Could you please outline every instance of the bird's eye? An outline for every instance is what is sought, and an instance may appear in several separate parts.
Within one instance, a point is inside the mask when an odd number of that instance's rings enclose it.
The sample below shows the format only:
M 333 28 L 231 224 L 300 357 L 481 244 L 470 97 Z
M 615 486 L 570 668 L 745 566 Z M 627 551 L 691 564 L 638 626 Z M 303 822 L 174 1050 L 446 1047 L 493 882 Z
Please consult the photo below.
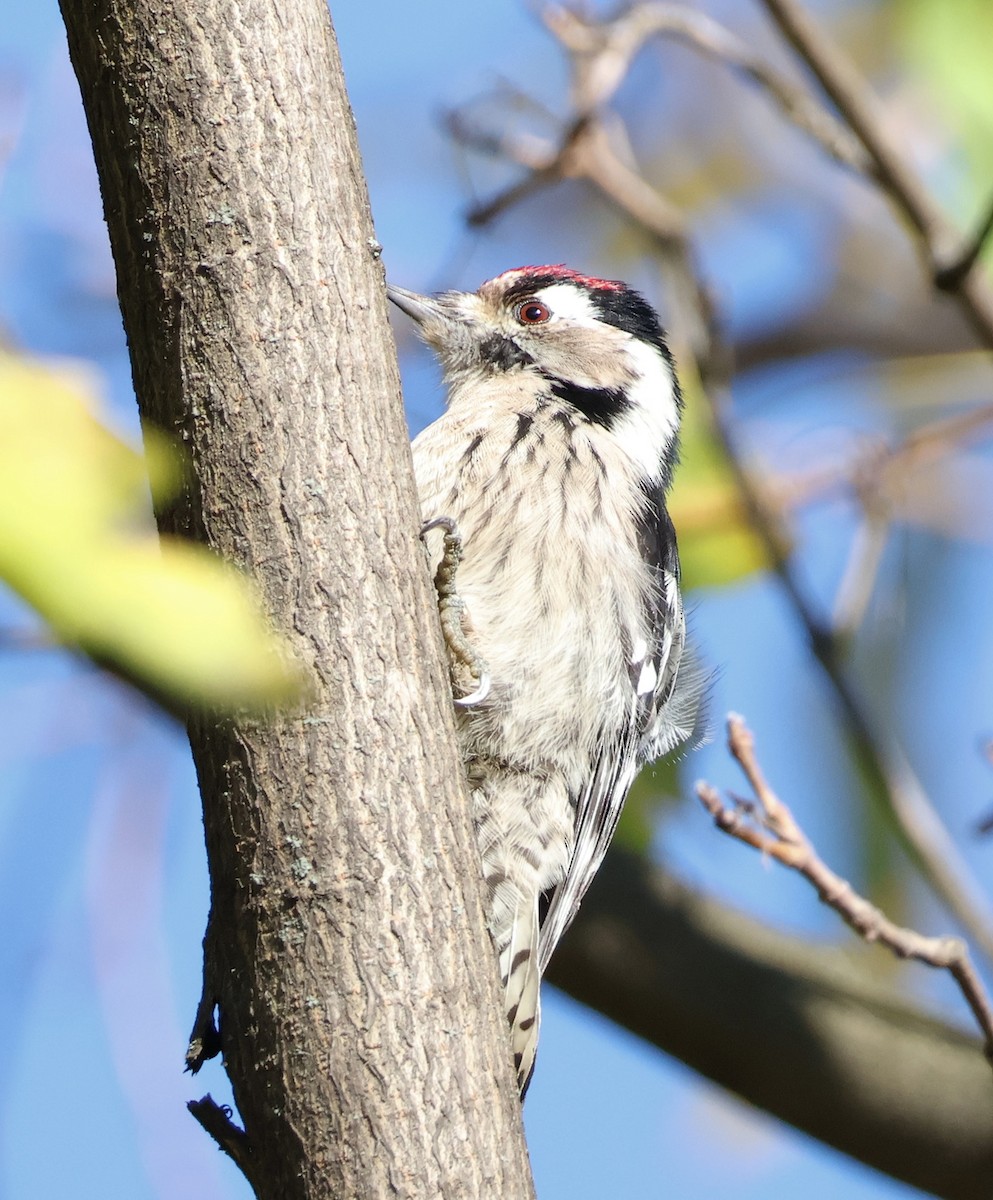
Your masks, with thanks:
M 549 308 L 539 300 L 532 298 L 520 303 L 515 310 L 515 316 L 521 325 L 532 325 L 547 322 L 551 315 Z

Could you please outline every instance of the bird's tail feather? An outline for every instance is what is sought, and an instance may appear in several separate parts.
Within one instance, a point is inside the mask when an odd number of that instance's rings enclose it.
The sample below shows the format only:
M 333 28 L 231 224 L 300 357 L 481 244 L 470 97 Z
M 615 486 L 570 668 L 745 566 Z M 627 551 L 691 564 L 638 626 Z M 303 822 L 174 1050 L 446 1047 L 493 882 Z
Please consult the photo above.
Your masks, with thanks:
M 508 944 L 500 953 L 500 968 L 504 989 L 506 1013 L 511 1029 L 512 1047 L 520 1091 L 523 1098 L 534 1067 L 540 1023 L 540 973 L 538 963 L 538 904 L 536 899 L 525 902 L 515 915 Z

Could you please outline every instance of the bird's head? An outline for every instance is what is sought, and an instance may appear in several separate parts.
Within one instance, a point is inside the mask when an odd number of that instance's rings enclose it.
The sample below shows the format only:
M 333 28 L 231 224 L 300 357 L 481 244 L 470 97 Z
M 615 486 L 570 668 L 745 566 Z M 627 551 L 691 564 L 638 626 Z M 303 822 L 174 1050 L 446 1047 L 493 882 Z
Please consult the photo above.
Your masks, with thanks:
M 486 282 L 475 293 L 449 292 L 430 298 L 390 285 L 388 297 L 417 323 L 420 335 L 439 355 L 450 389 L 461 388 L 479 378 L 519 371 L 535 376 L 536 386 L 574 407 L 578 419 L 589 421 L 633 441 L 647 437 L 644 453 L 655 461 L 673 456 L 681 401 L 673 363 L 658 316 L 645 298 L 622 282 L 588 277 L 561 265 L 517 267 Z

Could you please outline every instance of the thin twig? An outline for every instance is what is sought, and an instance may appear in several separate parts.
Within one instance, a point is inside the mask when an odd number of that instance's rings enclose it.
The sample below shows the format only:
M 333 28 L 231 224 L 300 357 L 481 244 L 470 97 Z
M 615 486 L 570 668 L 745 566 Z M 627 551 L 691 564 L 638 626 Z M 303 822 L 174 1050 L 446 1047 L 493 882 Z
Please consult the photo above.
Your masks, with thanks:
M 819 617 L 793 569 L 781 516 L 770 504 L 746 468 L 737 449 L 725 412 L 715 405 L 715 426 L 749 515 L 750 523 L 759 537 L 795 613 L 804 629 L 812 652 L 830 684 L 855 757 L 872 794 L 879 798 L 892 816 L 903 842 L 937 893 L 989 959 L 993 960 L 993 919 L 986 896 L 967 865 L 898 742 L 882 732 L 845 671 L 843 643 Z
M 993 810 L 986 815 L 978 820 L 975 825 L 976 833 L 981 836 L 985 836 L 993 832 Z M 993 768 L 993 739 L 987 739 L 984 743 L 982 749 L 983 754 L 988 764 Z
M 64 648 L 52 638 L 50 634 L 41 629 L 19 628 L 8 627 L 0 630 L 0 651 L 21 652 L 46 651 L 59 650 Z
M 706 782 L 697 783 L 696 793 L 718 828 L 802 874 L 816 889 L 821 900 L 836 911 L 863 940 L 881 943 L 901 958 L 913 959 L 951 973 L 975 1017 L 984 1038 L 986 1056 L 993 1065 L 993 1006 L 972 964 L 966 944 L 956 937 L 929 937 L 895 924 L 824 863 L 788 808 L 773 791 L 764 776 L 756 756 L 753 736 L 742 718 L 732 713 L 728 718 L 728 746 L 751 785 L 757 804 L 755 814 L 739 805 L 725 807 L 716 789 Z
M 572 158 L 576 145 L 585 134 L 588 122 L 586 118 L 578 118 L 567 127 L 557 145 L 530 135 L 495 134 L 472 126 L 458 113 L 449 113 L 445 121 L 454 138 L 462 144 L 490 155 L 502 157 L 526 167 L 528 174 L 487 201 L 472 206 L 465 215 L 469 226 L 481 226 L 489 223 L 505 210 L 516 205 L 534 193 L 573 175 Z
M 874 502 L 883 499 L 891 482 L 898 477 L 905 477 L 918 468 L 957 451 L 975 439 L 989 438 L 993 432 L 993 402 L 951 416 L 939 418 L 920 426 L 895 444 L 888 445 L 876 436 L 866 440 L 846 458 L 827 465 L 821 465 L 798 476 L 781 478 L 770 488 L 783 509 L 794 510 L 853 489 L 866 501 Z
M 863 517 L 853 537 L 847 562 L 837 589 L 832 609 L 831 624 L 833 635 L 842 640 L 851 638 L 860 627 L 870 604 L 882 564 L 891 526 L 890 515 L 869 497 L 863 497 Z

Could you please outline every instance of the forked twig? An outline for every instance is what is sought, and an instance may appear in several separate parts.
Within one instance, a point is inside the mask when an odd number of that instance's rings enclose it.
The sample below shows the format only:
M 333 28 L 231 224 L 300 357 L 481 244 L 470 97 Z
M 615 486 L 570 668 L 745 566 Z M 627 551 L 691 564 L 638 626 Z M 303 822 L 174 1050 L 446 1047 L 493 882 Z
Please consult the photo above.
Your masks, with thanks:
M 705 782 L 697 783 L 696 793 L 718 828 L 800 873 L 814 886 L 821 900 L 835 910 L 856 933 L 868 942 L 879 942 L 901 958 L 913 959 L 950 972 L 974 1015 L 984 1037 L 984 1052 L 993 1066 L 993 1006 L 973 965 L 965 941 L 956 937 L 927 937 L 915 931 L 896 925 L 823 862 L 789 809 L 771 789 L 758 763 L 753 735 L 741 717 L 731 713 L 727 721 L 729 750 L 740 766 L 753 791 L 755 802 L 736 802 L 733 807 L 724 804 L 716 788 Z

